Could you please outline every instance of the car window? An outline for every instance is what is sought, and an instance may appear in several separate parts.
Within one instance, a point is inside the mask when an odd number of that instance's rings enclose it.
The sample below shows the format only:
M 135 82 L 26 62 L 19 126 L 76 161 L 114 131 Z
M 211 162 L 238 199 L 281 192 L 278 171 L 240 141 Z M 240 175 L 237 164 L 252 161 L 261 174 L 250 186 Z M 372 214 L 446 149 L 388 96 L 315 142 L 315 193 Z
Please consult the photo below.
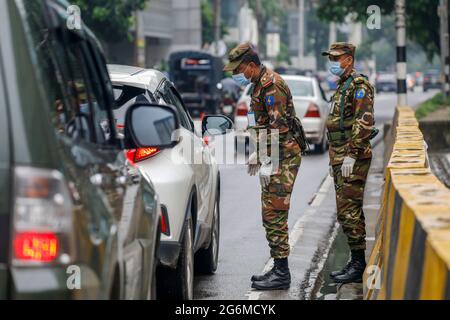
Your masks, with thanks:
M 180 119 L 181 125 L 185 128 L 192 131 L 191 123 L 190 123 L 188 114 L 187 113 L 185 109 L 183 104 L 176 94 L 175 90 L 171 85 L 167 84 L 164 89 L 164 94 L 163 92 L 162 96 L 166 104 L 172 105 L 177 109 Z
M 297 97 L 313 97 L 314 95 L 314 91 L 312 83 L 310 80 L 301 80 L 287 79 L 286 82 L 288 85 L 291 91 L 292 96 Z
M 42 84 L 44 89 L 43 91 L 49 103 L 52 121 L 57 131 L 62 134 L 70 135 L 74 133 L 68 131 L 69 124 L 77 125 L 75 121 L 77 110 L 74 106 L 79 105 L 78 95 L 74 93 L 76 85 L 74 82 L 68 82 L 65 76 L 68 72 L 66 61 L 64 60 L 65 50 L 62 44 L 61 34 L 57 35 L 48 31 L 45 21 L 41 15 L 27 15 L 31 39 L 34 45 L 37 61 L 36 65 L 40 72 Z M 24 2 L 30 12 L 36 9 L 32 6 L 35 6 L 39 4 L 36 2 Z M 79 133 L 88 135 L 89 130 L 87 127 L 86 131 Z
M 91 95 L 92 117 L 93 119 L 96 141 L 99 144 L 106 144 L 111 138 L 111 125 L 108 110 L 110 102 L 107 96 L 108 93 L 105 89 L 104 81 L 101 77 L 99 70 L 98 70 L 92 53 L 92 49 L 88 43 L 84 42 L 80 44 L 83 54 L 83 58 L 87 67 L 88 82 L 90 83 Z

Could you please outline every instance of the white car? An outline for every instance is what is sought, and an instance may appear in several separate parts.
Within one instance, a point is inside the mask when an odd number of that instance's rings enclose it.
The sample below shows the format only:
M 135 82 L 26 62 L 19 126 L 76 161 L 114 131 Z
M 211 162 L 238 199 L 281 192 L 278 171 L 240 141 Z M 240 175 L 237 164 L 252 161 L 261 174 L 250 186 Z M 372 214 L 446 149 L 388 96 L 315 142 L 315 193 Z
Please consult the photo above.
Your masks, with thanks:
M 329 103 L 327 98 L 318 81 L 315 77 L 293 75 L 281 75 L 288 85 L 291 91 L 293 97 L 296 114 L 303 124 L 306 136 L 310 143 L 314 144 L 314 148 L 317 153 L 323 153 L 327 150 L 328 142 L 326 134 L 326 122 L 329 112 Z M 251 99 L 249 93 L 251 86 L 250 84 L 245 89 L 237 104 L 234 120 L 237 133 L 247 129 L 248 125 L 247 113 L 249 110 Z
M 214 273 L 217 268 L 219 247 L 220 219 L 219 207 L 220 193 L 220 177 L 218 167 L 209 147 L 203 141 L 202 134 L 194 128 L 194 124 L 173 84 L 159 71 L 119 65 L 108 65 L 109 71 L 114 88 L 117 108 L 114 112 L 118 128 L 124 129 L 124 115 L 127 109 L 133 102 L 152 103 L 171 105 L 176 109 L 181 125 L 179 143 L 171 149 L 160 150 L 153 148 L 131 150 L 127 152 L 128 159 L 136 164 L 151 179 L 160 198 L 162 209 L 160 257 L 160 266 L 158 272 L 158 294 L 177 299 L 193 299 L 194 253 L 196 268 L 205 273 Z M 193 161 L 193 156 L 198 161 Z

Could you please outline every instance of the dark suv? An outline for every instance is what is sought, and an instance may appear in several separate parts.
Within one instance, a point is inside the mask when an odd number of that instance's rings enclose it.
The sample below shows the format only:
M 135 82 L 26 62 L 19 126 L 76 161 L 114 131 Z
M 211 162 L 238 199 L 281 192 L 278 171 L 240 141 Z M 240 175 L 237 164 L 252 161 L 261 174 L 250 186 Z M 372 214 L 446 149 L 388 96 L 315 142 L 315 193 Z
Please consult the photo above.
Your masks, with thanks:
M 160 206 L 151 182 L 127 162 L 123 149 L 158 145 L 163 148 L 171 146 L 170 134 L 153 137 L 148 130 L 152 123 L 163 121 L 169 133 L 180 126 L 173 108 L 147 104 L 135 104 L 126 115 L 128 129 L 123 140 L 117 138 L 112 111 L 114 100 L 112 87 L 101 50 L 96 39 L 86 27 L 72 30 L 67 25 L 67 2 L 47 0 L 13 0 L 0 2 L 0 299 L 106 299 L 110 298 L 139 299 L 154 298 L 154 272 L 159 238 Z

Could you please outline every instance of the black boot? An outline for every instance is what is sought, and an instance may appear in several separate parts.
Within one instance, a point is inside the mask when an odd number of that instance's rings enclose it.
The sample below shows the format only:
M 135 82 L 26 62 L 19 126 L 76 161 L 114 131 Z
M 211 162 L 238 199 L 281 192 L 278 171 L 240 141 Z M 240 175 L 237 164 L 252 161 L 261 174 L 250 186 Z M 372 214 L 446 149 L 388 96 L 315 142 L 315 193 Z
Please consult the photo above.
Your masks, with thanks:
M 252 284 L 252 288 L 259 290 L 282 290 L 290 288 L 291 277 L 290 272 L 288 266 L 288 262 L 287 258 L 283 259 L 275 259 L 274 266 L 271 271 L 262 276 L 262 280 L 255 280 Z
M 353 250 L 352 253 L 352 258 L 349 266 L 345 273 L 334 277 L 334 281 L 337 283 L 361 283 L 366 265 L 365 258 L 365 254 L 364 250 Z
M 335 277 L 346 273 L 351 264 L 351 260 L 349 260 L 346 266 L 341 270 L 333 271 L 330 273 L 330 277 L 332 278 L 336 278 Z
M 262 281 L 266 279 L 267 277 L 271 275 L 274 269 L 274 267 L 271 268 L 273 269 L 271 269 L 265 273 L 260 275 L 254 275 L 251 277 L 251 281 L 253 282 L 258 281 Z

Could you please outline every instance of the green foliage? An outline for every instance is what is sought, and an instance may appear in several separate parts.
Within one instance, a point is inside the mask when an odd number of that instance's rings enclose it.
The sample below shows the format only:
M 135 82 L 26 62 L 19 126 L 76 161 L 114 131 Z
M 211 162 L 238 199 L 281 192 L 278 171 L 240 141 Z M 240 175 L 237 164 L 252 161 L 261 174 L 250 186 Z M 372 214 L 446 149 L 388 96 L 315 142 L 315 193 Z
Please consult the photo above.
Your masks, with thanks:
M 423 49 L 426 53 L 430 62 L 433 59 L 434 55 L 439 52 L 440 43 L 439 32 L 439 19 L 437 15 L 437 9 L 439 1 L 420 0 L 406 1 L 406 20 L 407 34 L 410 39 L 420 44 Z M 319 18 L 325 21 L 343 22 L 349 13 L 355 13 L 355 20 L 361 21 L 365 23 L 368 17 L 367 12 L 368 5 L 379 5 L 382 15 L 388 15 L 393 13 L 395 8 L 395 0 L 341 0 L 337 1 L 333 0 L 319 0 Z M 395 35 L 393 28 L 389 28 L 389 30 L 384 30 L 394 35 Z M 386 28 L 383 17 L 381 29 Z M 369 33 L 374 32 L 380 32 L 377 30 L 368 30 Z
M 134 20 L 134 14 L 136 11 L 144 9 L 147 1 L 145 0 L 71 0 L 72 3 L 79 6 L 81 10 L 81 15 L 84 22 L 88 26 L 97 34 L 99 38 L 107 42 L 118 42 L 125 39 L 130 35 L 129 32 Z
M 207 44 L 205 43 L 211 44 L 215 39 L 214 12 L 212 0 L 202 0 L 201 5 L 202 32 L 202 44 Z M 228 31 L 225 25 L 222 20 L 221 25 L 221 38 L 228 33 Z
M 418 119 L 424 118 L 426 116 L 430 113 L 442 108 L 444 108 L 448 106 L 450 106 L 450 94 L 447 98 L 447 101 L 444 101 L 444 99 L 442 93 L 438 93 L 430 99 L 422 103 L 417 109 L 415 114 Z

